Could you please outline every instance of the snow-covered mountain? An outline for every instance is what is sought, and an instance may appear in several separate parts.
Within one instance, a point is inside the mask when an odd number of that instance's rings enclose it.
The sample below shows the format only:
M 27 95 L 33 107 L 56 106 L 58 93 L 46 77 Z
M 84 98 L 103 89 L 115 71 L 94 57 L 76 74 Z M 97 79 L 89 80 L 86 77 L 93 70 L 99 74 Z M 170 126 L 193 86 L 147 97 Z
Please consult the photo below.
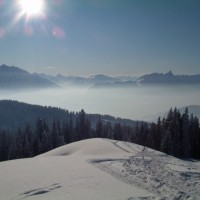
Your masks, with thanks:
M 46 79 L 30 73 L 17 67 L 10 67 L 4 64 L 0 66 L 0 89 L 18 89 L 33 88 L 56 87 L 58 86 L 54 83 Z
M 130 76 L 109 76 L 101 74 L 93 75 L 88 77 L 74 76 L 66 76 L 59 74 L 55 76 L 44 74 L 33 73 L 33 74 L 30 73 L 17 67 L 10 67 L 6 65 L 0 65 L 0 89 L 4 89 L 11 88 L 9 89 L 21 88 L 25 88 L 56 87 L 60 86 L 60 87 L 68 85 L 73 86 L 89 86 L 93 88 L 122 87 L 133 87 L 151 85 L 157 86 L 168 85 L 172 85 L 176 84 L 183 85 L 200 84 L 200 75 L 175 75 L 170 71 L 164 74 L 162 73 L 157 73 L 147 74 L 138 78 Z
M 117 78 L 111 77 L 101 74 L 96 74 L 98 75 L 93 75 L 88 77 L 87 80 L 91 82 L 97 83 L 98 82 L 112 82 L 119 81 L 119 79 Z
M 85 86 L 99 87 L 118 86 L 122 85 L 125 86 L 130 85 L 134 83 L 135 85 L 135 78 L 133 77 L 127 76 L 122 76 L 114 77 L 108 76 L 101 74 L 93 75 L 88 77 L 72 76 L 64 76 L 60 74 L 59 74 L 56 76 L 52 76 L 44 74 L 36 74 L 36 75 L 49 80 L 53 82 L 62 86 L 67 84 L 79 86 Z
M 44 78 L 59 85 L 59 86 L 72 85 L 76 85 L 80 86 L 81 85 L 85 85 L 86 83 L 86 79 L 85 77 L 75 76 L 66 76 L 59 74 L 55 76 L 49 75 L 42 73 L 44 74 L 33 73 L 36 75 L 42 78 Z
M 196 85 L 200 84 L 200 75 L 175 75 L 170 71 L 166 73 L 157 73 L 147 74 L 142 76 L 138 78 L 130 76 L 118 76 L 114 77 L 108 76 L 101 74 L 93 75 L 88 77 L 70 76 L 56 75 L 58 76 L 51 76 L 43 74 L 36 74 L 39 76 L 47 79 L 61 85 L 65 84 L 78 85 L 89 85 L 93 87 L 93 88 L 120 87 L 127 87 L 146 86 L 151 85 L 155 86 L 159 86 L 168 85 L 166 86 L 175 85 Z
M 137 81 L 138 83 L 143 85 L 146 84 L 168 84 L 166 85 L 175 84 L 200 84 L 200 75 L 174 75 L 170 70 L 169 72 L 162 74 L 164 73 L 154 73 L 145 75 L 140 77 Z
M 127 87 L 146 86 L 151 85 L 155 86 L 159 86 L 168 85 L 166 86 L 175 85 L 196 85 L 200 84 L 200 75 L 175 75 L 170 71 L 166 73 L 157 73 L 147 74 L 142 76 L 138 78 L 130 76 L 118 76 L 114 77 L 108 76 L 101 74 L 93 75 L 88 77 L 70 76 L 56 75 L 58 76 L 51 76 L 43 74 L 36 74 L 39 76 L 47 79 L 61 85 L 65 84 L 78 85 L 89 85 L 93 87 L 93 88 L 110 87 Z
M 137 145 L 129 143 L 105 139 L 100 139 L 96 138 L 73 143 L 58 148 L 34 158 L 9 161 L 0 163 L 0 199 L 4 200 L 17 200 L 24 199 L 37 200 L 41 199 L 56 200 L 64 200 L 68 199 L 73 200 L 114 200 L 118 199 L 125 200 L 139 200 L 143 199 L 150 200 L 159 200 L 163 199 L 167 200 L 176 199 L 182 200 L 185 199 L 198 200 L 200 196 L 200 163 L 196 161 L 184 161 L 167 155 L 160 152 Z

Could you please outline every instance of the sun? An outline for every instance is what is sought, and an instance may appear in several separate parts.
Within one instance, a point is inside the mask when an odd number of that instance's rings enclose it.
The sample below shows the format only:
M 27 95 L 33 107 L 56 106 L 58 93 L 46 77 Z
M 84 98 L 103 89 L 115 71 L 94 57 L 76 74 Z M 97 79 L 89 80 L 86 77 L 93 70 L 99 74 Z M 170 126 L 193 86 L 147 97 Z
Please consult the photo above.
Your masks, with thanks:
M 26 15 L 31 17 L 34 16 L 38 16 L 42 14 L 44 7 L 44 0 L 19 0 L 18 3 L 19 7 L 21 11 L 21 13 L 25 14 Z

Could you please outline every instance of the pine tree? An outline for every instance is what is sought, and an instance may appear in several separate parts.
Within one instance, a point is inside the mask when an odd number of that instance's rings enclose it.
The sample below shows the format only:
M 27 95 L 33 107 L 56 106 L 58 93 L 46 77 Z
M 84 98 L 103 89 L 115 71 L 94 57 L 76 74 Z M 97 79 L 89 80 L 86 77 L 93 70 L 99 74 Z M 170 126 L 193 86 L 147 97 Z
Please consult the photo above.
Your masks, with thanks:
M 164 136 L 163 126 L 163 122 L 162 122 L 160 117 L 159 116 L 156 126 L 156 135 L 155 148 L 158 150 L 160 150 L 161 146 L 161 142 Z
M 16 141 L 16 158 L 23 158 L 24 157 L 23 152 L 23 137 L 21 129 L 19 128 L 17 132 L 16 138 L 15 143 Z
M 26 154 L 27 152 L 27 157 L 32 157 L 34 155 L 33 148 L 33 134 L 30 126 L 27 122 L 24 132 L 24 133 L 26 137 L 25 148 Z
M 139 144 L 139 123 L 137 122 L 133 130 L 133 132 L 131 136 L 130 137 L 130 142 L 132 142 L 138 144 Z
M 120 123 L 115 123 L 114 126 L 114 139 L 116 140 L 120 140 L 121 141 L 123 137 L 122 132 L 122 128 Z
M 184 113 L 182 117 L 182 156 L 185 158 L 189 158 L 190 156 L 190 144 L 189 133 L 189 129 L 190 125 L 189 118 L 188 108 L 186 108 Z
M 64 137 L 64 140 L 65 144 L 69 144 L 70 143 L 70 139 L 69 126 L 68 122 L 63 122 L 62 129 L 61 131 Z
M 58 119 L 56 122 L 55 117 L 52 124 L 51 136 L 52 146 L 52 148 L 54 148 L 58 147 L 64 144 L 64 135 L 62 131 L 61 130 L 60 123 Z
M 147 146 L 148 143 L 146 142 L 148 142 L 147 139 L 149 133 L 148 124 L 148 123 L 142 121 L 141 125 L 140 123 L 139 134 L 139 142 L 138 140 L 139 143 L 138 144 L 145 146 Z
M 200 153 L 200 147 L 199 149 L 200 143 L 199 126 L 199 122 L 198 118 L 193 116 L 193 114 L 191 114 L 190 121 L 189 133 L 190 135 L 189 134 L 190 142 L 190 153 L 191 157 L 195 158 L 199 158 L 198 154 Z
M 68 135 L 69 141 L 69 143 L 72 142 L 76 141 L 74 139 L 74 126 L 73 119 L 73 115 L 74 114 L 70 113 L 69 120 L 68 125 L 69 123 L 69 127 L 67 128 L 69 128 L 68 132 L 69 136 Z
M 165 135 L 161 143 L 161 151 L 167 154 L 172 155 L 173 155 L 173 143 L 170 131 L 168 130 L 167 130 Z
M 157 125 L 154 123 L 152 123 L 150 128 L 147 140 L 148 147 L 158 150 L 158 149 L 160 146 L 160 142 L 157 141 L 157 140 L 159 136 L 156 134 L 158 133 L 157 130 Z
M 173 116 L 171 126 L 172 137 L 173 143 L 173 148 L 174 156 L 179 157 L 180 157 L 181 153 L 180 137 L 180 120 L 181 116 L 178 110 L 175 107 L 173 114 Z
M 197 150 L 196 153 L 196 158 L 200 159 L 200 128 L 198 128 L 198 130 L 196 134 L 197 135 L 196 144 L 195 142 L 196 146 L 195 144 Z
M 96 137 L 101 138 L 103 134 L 103 125 L 100 115 L 96 123 L 95 133 Z
M 1 131 L 0 129 L 0 161 L 4 161 L 9 159 L 9 150 L 12 143 L 12 138 L 9 137 L 9 133 L 4 131 Z
M 86 116 L 85 125 L 85 139 L 87 139 L 91 137 L 91 123 L 89 118 L 87 117 Z
M 171 125 L 173 118 L 173 111 L 171 107 L 168 113 L 166 120 L 165 118 L 165 123 L 163 123 L 165 130 L 167 130 Z
M 110 122 L 105 122 L 107 123 L 103 125 L 102 137 L 105 138 L 114 139 L 114 135 L 112 130 L 112 126 Z
M 79 135 L 81 135 L 80 130 L 80 123 L 78 119 L 79 118 L 76 118 L 75 125 L 73 133 L 73 139 L 74 141 L 78 141 L 81 140 L 81 136 Z
M 123 135 L 122 133 L 123 137 L 122 140 L 125 141 L 130 141 L 130 136 L 131 138 L 132 131 L 131 127 L 127 125 L 123 125 L 122 127 L 122 131 Z
M 17 150 L 16 141 L 16 136 L 15 134 L 12 138 L 11 145 L 9 147 L 8 160 L 16 159 L 18 157 L 17 154 L 16 148 Z M 2 150 L 0 150 L 1 154 L 2 152 Z M 5 160 L 7 159 L 2 159 Z

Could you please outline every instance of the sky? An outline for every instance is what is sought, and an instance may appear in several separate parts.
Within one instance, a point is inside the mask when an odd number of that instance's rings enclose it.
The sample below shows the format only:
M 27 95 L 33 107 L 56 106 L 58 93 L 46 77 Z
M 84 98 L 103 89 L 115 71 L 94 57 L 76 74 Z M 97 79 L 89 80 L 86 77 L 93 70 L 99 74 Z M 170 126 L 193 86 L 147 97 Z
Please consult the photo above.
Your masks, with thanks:
M 19 67 L 31 72 L 51 74 L 75 75 L 88 76 L 93 74 L 122 75 L 131 75 L 136 76 L 154 72 L 166 72 L 171 70 L 176 74 L 200 74 L 200 0 L 46 0 L 44 3 L 45 6 L 40 14 L 28 18 L 19 7 L 19 0 L 0 0 L 0 64 Z

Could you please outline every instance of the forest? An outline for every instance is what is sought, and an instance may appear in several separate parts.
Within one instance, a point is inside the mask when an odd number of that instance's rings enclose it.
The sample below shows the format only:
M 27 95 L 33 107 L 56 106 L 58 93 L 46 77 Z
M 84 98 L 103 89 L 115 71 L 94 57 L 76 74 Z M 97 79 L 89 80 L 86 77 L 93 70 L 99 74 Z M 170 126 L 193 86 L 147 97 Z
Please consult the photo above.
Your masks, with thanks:
M 14 133 L 4 129 L 0 130 L 0 161 L 32 157 L 41 154 L 58 147 L 67 144 L 81 140 L 98 137 L 131 142 L 160 151 L 161 151 L 179 158 L 190 159 L 190 158 L 199 159 L 200 157 L 200 127 L 198 118 L 188 113 L 187 107 L 182 115 L 177 108 L 170 109 L 170 110 L 166 118 L 162 119 L 159 117 L 156 123 L 139 122 L 135 123 L 126 123 L 130 121 L 113 121 L 102 119 L 102 115 L 98 115 L 95 122 L 91 122 L 91 116 L 86 114 L 83 109 L 82 111 L 75 113 L 68 113 L 69 116 L 63 121 L 54 117 L 51 123 L 47 123 L 45 118 L 38 117 L 34 126 L 30 125 L 28 120 L 24 128 L 19 128 Z

